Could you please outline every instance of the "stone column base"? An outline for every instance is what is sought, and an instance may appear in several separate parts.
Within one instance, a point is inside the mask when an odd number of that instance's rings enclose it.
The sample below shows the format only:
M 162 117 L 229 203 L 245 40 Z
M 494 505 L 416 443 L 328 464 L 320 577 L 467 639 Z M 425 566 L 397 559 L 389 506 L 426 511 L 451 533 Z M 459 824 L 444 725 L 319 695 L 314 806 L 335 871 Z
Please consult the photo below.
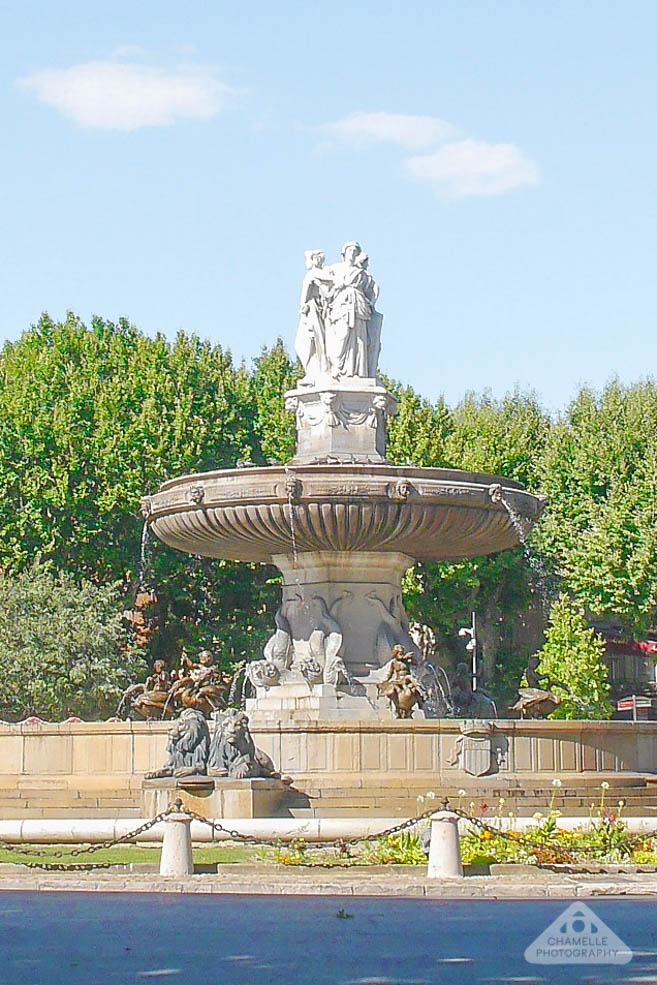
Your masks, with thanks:
M 256 688 L 256 698 L 246 700 L 246 709 L 251 725 L 263 727 L 274 722 L 353 721 L 392 720 L 394 716 L 388 699 L 378 697 L 376 681 L 371 680 L 355 679 L 352 686 L 321 684 L 313 685 L 311 689 L 307 683 L 286 683 L 270 688 Z M 425 718 L 424 711 L 415 707 L 412 718 L 416 720 Z

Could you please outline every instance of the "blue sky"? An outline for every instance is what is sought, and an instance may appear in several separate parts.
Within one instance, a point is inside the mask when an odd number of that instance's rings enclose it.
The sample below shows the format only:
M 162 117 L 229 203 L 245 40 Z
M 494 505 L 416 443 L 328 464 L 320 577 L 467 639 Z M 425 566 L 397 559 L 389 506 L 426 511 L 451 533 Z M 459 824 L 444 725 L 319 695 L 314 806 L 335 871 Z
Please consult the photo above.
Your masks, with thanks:
M 657 162 L 655 49 L 657 5 L 653 0 L 550 0 L 409 0 L 401 2 L 196 2 L 4 2 L 0 4 L 1 211 L 0 334 L 14 340 L 45 310 L 60 319 L 69 308 L 81 316 L 127 317 L 148 333 L 193 330 L 248 359 L 279 334 L 292 346 L 305 249 L 324 248 L 331 263 L 345 240 L 358 239 L 370 255 L 370 270 L 381 285 L 380 309 L 384 314 L 381 368 L 429 396 L 455 402 L 469 389 L 502 395 L 516 384 L 534 388 L 549 408 L 563 407 L 584 380 L 599 387 L 615 374 L 630 382 L 651 373 L 657 364 L 655 247 Z

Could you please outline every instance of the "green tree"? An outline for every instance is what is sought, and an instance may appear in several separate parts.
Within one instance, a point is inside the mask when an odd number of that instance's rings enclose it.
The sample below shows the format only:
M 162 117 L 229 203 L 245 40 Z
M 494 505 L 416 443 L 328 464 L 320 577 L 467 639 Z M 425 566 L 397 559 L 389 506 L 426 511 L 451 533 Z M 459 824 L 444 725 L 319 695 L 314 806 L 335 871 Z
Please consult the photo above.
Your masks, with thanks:
M 9 571 L 21 572 L 35 556 L 82 581 L 89 579 L 99 585 L 123 581 L 127 607 L 136 588 L 142 526 L 138 505 L 143 494 L 154 492 L 165 479 L 191 472 L 236 466 L 240 461 L 264 461 L 267 436 L 263 377 L 280 379 L 280 386 L 270 385 L 271 400 L 280 406 L 279 392 L 288 383 L 275 364 L 283 362 L 280 349 L 260 359 L 258 383 L 244 367 L 236 368 L 222 348 L 180 332 L 173 345 L 161 337 L 148 338 L 124 320 L 115 324 L 96 318 L 88 328 L 71 314 L 62 325 L 45 316 L 16 343 L 4 345 L 0 357 L 0 564 Z M 153 552 L 153 580 L 157 586 L 163 631 L 154 641 L 152 654 L 175 658 L 180 645 L 211 645 L 214 636 L 223 640 L 227 656 L 261 644 L 272 620 L 266 606 L 273 604 L 274 588 L 269 587 L 272 569 L 199 561 L 159 545 Z
M 388 426 L 387 456 L 393 464 L 423 467 L 442 467 L 446 460 L 445 446 L 451 427 L 451 416 L 442 399 L 434 405 L 421 397 L 409 386 L 404 386 L 398 382 L 386 380 L 387 385 L 398 401 L 399 407 L 397 416 L 390 419 Z
M 496 401 L 488 392 L 480 396 L 469 392 L 451 414 L 452 426 L 445 447 L 446 461 L 450 466 L 475 472 L 493 473 L 521 482 L 531 491 L 538 491 L 542 477 L 539 470 L 539 463 L 551 429 L 551 421 L 548 414 L 541 406 L 534 392 L 515 391 Z
M 120 585 L 97 586 L 88 580 L 77 583 L 70 574 L 51 571 L 37 563 L 16 575 L 0 572 L 0 644 L 3 656 L 0 666 L 0 717 L 17 721 L 33 713 L 53 722 L 75 715 L 88 719 L 105 718 L 112 714 L 125 687 L 147 670 L 143 654 L 131 644 L 121 612 Z
M 632 635 L 653 627 L 657 616 L 657 570 L 654 563 L 657 546 L 657 386 L 653 381 L 627 386 L 613 380 L 599 395 L 584 387 L 553 428 L 540 461 L 541 482 L 551 504 L 536 539 L 542 551 L 549 556 L 568 587 L 593 614 L 618 619 Z
M 296 447 L 296 426 L 295 415 L 286 411 L 284 395 L 286 391 L 293 389 L 302 374 L 300 364 L 291 362 L 280 337 L 271 349 L 264 349 L 259 357 L 254 360 L 254 368 L 251 378 L 251 388 L 253 399 L 254 426 L 258 445 L 257 453 L 259 463 L 266 464 L 272 462 L 286 463 L 293 457 Z
M 125 321 L 115 325 L 95 318 L 89 329 L 71 315 L 64 324 L 55 324 L 46 316 L 15 344 L 6 344 L 0 356 L 0 561 L 18 571 L 36 555 L 53 562 L 55 566 L 101 583 L 122 579 L 138 557 L 140 537 L 139 502 L 142 495 L 156 490 L 163 480 L 188 472 L 235 465 L 240 458 L 248 458 L 257 439 L 253 431 L 248 376 L 234 369 L 229 355 L 193 336 L 179 335 L 173 346 L 160 336 L 150 340 Z
M 395 391 L 400 401 L 400 415 L 390 423 L 389 458 L 401 464 L 454 468 L 502 475 L 519 481 L 535 489 L 539 486 L 538 464 L 551 427 L 550 418 L 533 393 L 514 392 L 497 402 L 488 393 L 481 396 L 470 394 L 451 412 L 441 400 L 434 406 L 423 400 L 411 389 L 395 384 Z M 513 628 L 527 609 L 541 610 L 537 600 L 540 587 L 522 549 L 457 562 L 418 564 L 405 580 L 405 601 L 411 619 L 431 625 L 438 634 L 443 656 L 453 660 L 462 658 L 463 650 L 457 631 L 469 619 L 471 610 L 477 611 L 484 676 L 491 684 L 503 649 L 513 649 Z
M 605 644 L 603 639 L 594 629 L 589 627 L 584 609 L 563 592 L 552 607 L 545 643 L 537 655 L 540 659 L 537 673 L 547 675 L 552 682 L 551 688 L 561 699 L 561 704 L 550 717 L 556 719 L 607 719 L 611 717 L 612 707 L 609 698 L 610 690 L 607 667 L 604 662 Z

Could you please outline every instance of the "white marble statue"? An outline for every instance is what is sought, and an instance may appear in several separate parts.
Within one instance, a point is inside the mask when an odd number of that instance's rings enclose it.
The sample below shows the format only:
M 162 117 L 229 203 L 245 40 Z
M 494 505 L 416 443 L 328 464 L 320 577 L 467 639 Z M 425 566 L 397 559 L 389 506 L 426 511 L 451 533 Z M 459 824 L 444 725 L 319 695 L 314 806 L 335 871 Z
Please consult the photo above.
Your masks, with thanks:
M 349 242 L 343 248 L 340 261 L 324 269 L 325 254 L 320 251 L 306 251 L 307 272 L 302 286 L 300 318 L 295 347 L 306 374 L 300 385 L 309 387 L 325 378 L 336 380 L 355 377 L 376 378 L 379 358 L 382 315 L 375 310 L 379 289 L 368 269 L 368 257 L 357 242 Z
M 300 385 L 311 385 L 319 378 L 328 374 L 329 367 L 326 354 L 325 331 L 325 317 L 330 279 L 324 269 L 325 253 L 318 250 L 312 250 L 305 253 L 307 273 L 303 280 L 300 303 L 300 319 L 295 344 L 295 350 L 307 374 Z

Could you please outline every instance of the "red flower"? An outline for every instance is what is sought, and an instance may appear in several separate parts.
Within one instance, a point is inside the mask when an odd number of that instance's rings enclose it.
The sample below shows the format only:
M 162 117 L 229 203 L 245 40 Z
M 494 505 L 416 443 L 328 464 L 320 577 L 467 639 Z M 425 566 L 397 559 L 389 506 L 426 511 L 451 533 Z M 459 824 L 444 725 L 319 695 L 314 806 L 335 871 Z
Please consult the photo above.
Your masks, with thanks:
M 483 802 L 480 806 L 480 811 L 483 815 L 488 809 L 489 805 Z

